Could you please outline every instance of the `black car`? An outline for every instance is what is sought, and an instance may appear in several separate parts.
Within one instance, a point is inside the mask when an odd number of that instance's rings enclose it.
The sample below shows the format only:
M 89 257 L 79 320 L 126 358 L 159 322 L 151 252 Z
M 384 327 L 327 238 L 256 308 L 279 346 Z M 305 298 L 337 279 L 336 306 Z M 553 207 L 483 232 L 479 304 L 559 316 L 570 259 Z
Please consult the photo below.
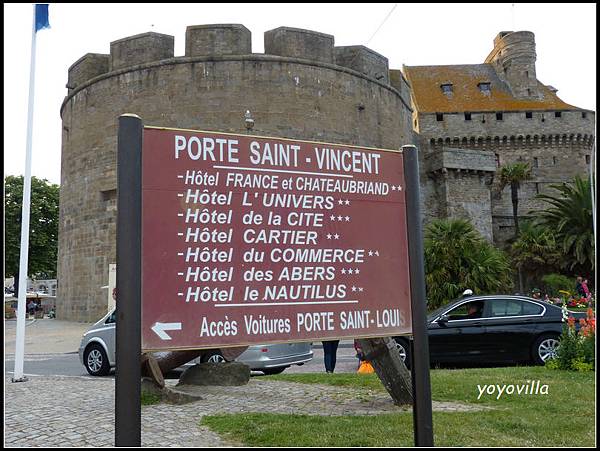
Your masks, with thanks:
M 428 317 L 428 328 L 430 363 L 495 363 L 532 362 L 542 364 L 547 360 L 555 357 L 563 325 L 561 308 L 545 302 L 524 296 L 498 295 L 470 296 L 455 301 L 431 313 Z M 395 337 L 401 357 L 410 363 L 409 337 Z M 577 318 L 586 314 L 569 313 Z

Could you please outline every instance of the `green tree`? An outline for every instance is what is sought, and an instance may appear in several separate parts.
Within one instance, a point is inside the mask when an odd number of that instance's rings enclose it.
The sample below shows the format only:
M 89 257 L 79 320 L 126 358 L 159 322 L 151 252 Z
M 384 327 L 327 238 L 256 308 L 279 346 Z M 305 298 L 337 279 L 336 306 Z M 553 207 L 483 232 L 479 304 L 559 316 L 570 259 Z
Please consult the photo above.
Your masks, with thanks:
M 532 276 L 538 286 L 543 275 L 559 270 L 562 256 L 562 252 L 557 244 L 554 234 L 548 227 L 538 224 L 532 221 L 527 221 L 522 224 L 518 238 L 511 244 L 511 254 L 513 262 L 520 271 L 524 269 Z
M 508 258 L 505 253 L 491 245 L 474 228 L 466 219 L 440 219 L 432 222 L 427 226 L 424 241 L 424 250 L 428 308 L 432 309 L 460 296 L 465 289 L 471 289 L 478 294 L 493 293 L 505 291 L 512 287 L 511 276 L 511 268 Z
M 518 192 L 520 188 L 520 183 L 531 178 L 531 170 L 528 163 L 520 162 L 505 164 L 500 170 L 500 185 L 499 190 L 501 191 L 508 185 L 510 185 L 511 191 L 511 198 L 513 210 L 513 216 L 515 227 L 515 240 L 519 234 L 518 209 Z
M 46 179 L 31 178 L 31 184 L 30 227 L 28 264 L 29 276 L 40 278 L 55 278 L 57 265 L 59 209 L 59 185 L 49 183 Z M 5 277 L 15 277 L 16 282 L 18 279 L 20 252 L 22 203 L 23 191 L 23 176 L 5 176 Z
M 558 244 L 562 247 L 565 259 L 562 265 L 570 270 L 576 269 L 583 274 L 591 274 L 595 266 L 594 255 L 594 238 L 592 213 L 591 188 L 590 178 L 584 179 L 578 176 L 570 183 L 554 184 L 549 186 L 555 193 L 540 194 L 535 197 L 549 203 L 551 208 L 535 213 L 538 215 L 535 221 L 553 230 Z

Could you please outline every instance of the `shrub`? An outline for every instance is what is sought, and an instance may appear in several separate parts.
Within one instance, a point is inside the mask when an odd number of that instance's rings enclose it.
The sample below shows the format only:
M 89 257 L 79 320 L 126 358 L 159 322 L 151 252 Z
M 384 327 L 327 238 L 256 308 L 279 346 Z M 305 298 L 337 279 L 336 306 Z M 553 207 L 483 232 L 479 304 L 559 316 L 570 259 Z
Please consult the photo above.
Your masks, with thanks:
M 564 291 L 568 292 L 572 287 L 573 283 L 572 279 L 566 276 L 559 274 L 549 274 L 542 277 L 542 281 L 545 286 L 546 292 L 552 297 L 556 297 L 560 296 L 559 291 Z
M 565 325 L 564 325 L 555 361 L 547 362 L 546 367 L 553 369 L 557 369 L 581 371 L 595 370 L 595 319 L 593 311 L 590 307 L 587 312 L 587 318 L 579 320 L 580 328 L 578 333 L 576 330 L 574 316 L 569 316 Z M 563 322 L 568 313 L 565 306 L 563 307 Z
M 433 220 L 426 228 L 424 243 L 424 251 L 428 309 L 434 309 L 460 296 L 465 289 L 471 289 L 477 294 L 504 292 L 512 286 L 511 275 L 512 269 L 505 253 L 488 243 L 469 221 L 462 219 Z
M 579 358 L 572 361 L 572 366 L 573 370 L 579 371 L 581 372 L 592 371 L 594 368 L 593 364 L 584 362 L 584 359 Z
M 563 326 L 563 331 L 560 340 L 560 346 L 558 347 L 556 360 L 558 364 L 558 369 L 568 370 L 572 370 L 572 361 L 576 359 L 578 354 L 578 338 L 574 328 L 574 322 L 572 327 L 570 321 L 569 325 Z M 571 321 L 572 317 L 568 320 Z

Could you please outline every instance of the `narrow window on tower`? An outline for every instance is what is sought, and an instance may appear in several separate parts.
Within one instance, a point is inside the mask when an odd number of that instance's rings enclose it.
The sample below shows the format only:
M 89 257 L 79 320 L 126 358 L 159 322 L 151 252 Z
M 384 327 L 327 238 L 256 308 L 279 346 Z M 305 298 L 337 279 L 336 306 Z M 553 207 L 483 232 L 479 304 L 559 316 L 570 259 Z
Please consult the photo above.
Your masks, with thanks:
M 436 113 L 436 120 L 439 121 L 443 121 L 443 113 Z
M 497 112 L 496 115 L 496 120 L 498 121 L 502 121 L 503 119 L 503 113 L 501 112 Z
M 526 119 L 532 119 L 533 115 L 532 116 L 532 112 L 527 112 L 525 113 Z
M 585 155 L 585 160 L 587 165 L 588 164 L 589 166 L 590 162 L 590 155 Z
M 538 159 L 539 158 L 535 157 L 533 159 L 533 166 L 534 168 L 538 168 L 539 166 Z
M 555 118 L 561 118 L 562 114 L 560 111 L 558 111 L 554 113 Z
M 467 112 L 465 112 L 464 115 L 465 120 L 467 121 L 471 121 L 471 113 Z

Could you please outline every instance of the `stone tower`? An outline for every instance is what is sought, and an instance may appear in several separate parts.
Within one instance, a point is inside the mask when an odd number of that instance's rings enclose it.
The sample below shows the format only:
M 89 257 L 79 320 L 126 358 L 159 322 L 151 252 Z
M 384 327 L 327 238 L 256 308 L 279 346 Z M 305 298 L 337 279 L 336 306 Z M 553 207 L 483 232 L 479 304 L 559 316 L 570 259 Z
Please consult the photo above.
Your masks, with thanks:
M 536 76 L 536 51 L 534 34 L 528 31 L 510 32 L 505 31 L 499 33 L 494 40 L 494 48 L 485 60 L 485 64 L 492 64 L 500 79 L 507 84 L 514 97 L 518 99 L 532 99 L 539 100 L 543 99 L 542 93 L 538 88 L 538 82 Z
M 265 54 L 252 53 L 250 31 L 242 25 L 234 24 L 188 26 L 185 36 L 185 56 L 174 56 L 174 37 L 157 33 L 145 33 L 111 42 L 109 54 L 86 54 L 71 66 L 68 73 L 67 95 L 61 107 L 63 131 L 60 209 L 57 318 L 78 321 L 95 321 L 106 311 L 108 267 L 116 258 L 116 174 L 117 120 L 122 113 L 136 113 L 148 125 L 239 133 L 246 133 L 244 114 L 249 109 L 255 121 L 253 133 L 259 135 L 397 149 L 402 145 L 415 142 L 411 122 L 410 90 L 400 71 L 390 72 L 387 58 L 363 46 L 335 47 L 333 36 L 308 30 L 282 27 L 264 33 Z

